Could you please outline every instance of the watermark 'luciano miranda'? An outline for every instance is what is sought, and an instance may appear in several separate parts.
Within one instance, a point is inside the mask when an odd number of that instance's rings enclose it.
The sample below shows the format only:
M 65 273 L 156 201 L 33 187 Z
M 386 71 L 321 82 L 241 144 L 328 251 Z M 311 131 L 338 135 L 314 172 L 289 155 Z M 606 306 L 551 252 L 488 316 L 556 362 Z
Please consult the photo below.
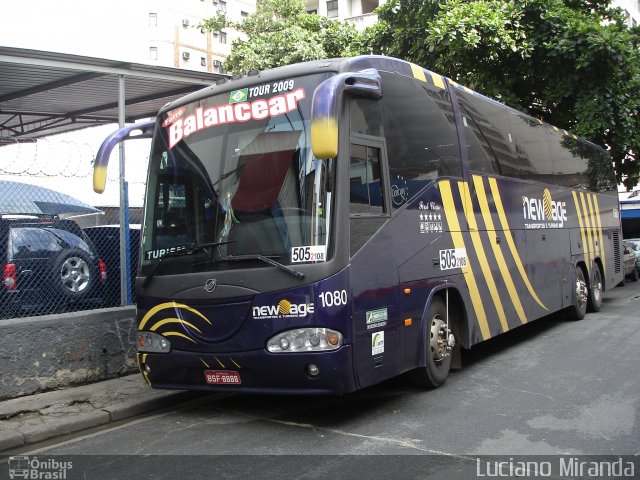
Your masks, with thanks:
M 521 461 L 510 458 L 506 460 L 486 460 L 476 459 L 476 477 L 545 477 L 556 476 L 565 477 L 608 478 L 635 477 L 635 462 L 625 460 L 621 457 L 609 460 L 590 460 L 577 457 L 558 457 L 553 461 Z

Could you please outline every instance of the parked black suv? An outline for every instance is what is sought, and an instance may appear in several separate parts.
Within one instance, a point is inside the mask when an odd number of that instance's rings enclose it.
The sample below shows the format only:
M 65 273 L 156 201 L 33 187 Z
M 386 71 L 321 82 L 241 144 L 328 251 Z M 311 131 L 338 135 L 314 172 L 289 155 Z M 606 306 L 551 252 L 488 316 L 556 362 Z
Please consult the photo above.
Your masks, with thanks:
M 2 282 L 0 286 L 0 318 L 8 318 L 34 314 L 43 314 L 77 310 L 102 305 L 103 286 L 107 277 L 106 265 L 99 259 L 91 242 L 74 221 L 51 218 L 21 217 L 15 216 L 9 217 L 0 217 L 0 273 Z
M 101 225 L 103 226 L 86 227 L 82 230 L 89 238 L 94 246 L 99 256 L 109 267 L 109 273 L 108 278 L 104 286 L 104 307 L 121 306 L 120 232 L 120 225 Z M 132 301 L 135 304 L 135 291 L 134 287 L 138 264 L 140 241 L 140 224 L 132 224 L 129 226 L 130 246 L 130 255 L 129 270 Z

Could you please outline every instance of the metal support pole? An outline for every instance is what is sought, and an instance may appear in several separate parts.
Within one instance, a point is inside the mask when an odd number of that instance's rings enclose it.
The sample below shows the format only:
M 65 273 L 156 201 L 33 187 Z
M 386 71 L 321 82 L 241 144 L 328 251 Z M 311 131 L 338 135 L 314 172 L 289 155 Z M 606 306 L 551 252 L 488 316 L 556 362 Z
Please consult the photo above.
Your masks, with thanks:
M 124 142 L 119 142 L 119 176 L 120 198 L 119 220 L 120 226 L 120 281 L 121 305 L 127 305 L 131 303 L 130 266 L 130 246 L 129 223 L 128 187 L 125 177 L 125 151 Z M 118 122 L 121 129 L 125 124 L 125 75 L 119 75 L 118 110 Z

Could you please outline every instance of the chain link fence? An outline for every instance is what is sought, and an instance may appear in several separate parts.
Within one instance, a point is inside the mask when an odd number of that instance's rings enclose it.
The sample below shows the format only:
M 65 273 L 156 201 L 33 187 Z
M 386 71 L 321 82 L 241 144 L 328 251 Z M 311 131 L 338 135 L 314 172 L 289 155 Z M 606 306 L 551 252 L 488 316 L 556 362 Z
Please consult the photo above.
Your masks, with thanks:
M 117 168 L 107 187 L 112 192 L 111 199 L 96 196 L 92 191 L 91 174 L 91 160 L 104 133 L 98 133 L 95 148 L 66 141 L 59 145 L 45 140 L 32 145 L 19 145 L 0 148 L 0 319 L 52 314 L 122 305 L 121 294 L 121 260 Z M 130 267 L 128 272 L 129 294 L 124 296 L 135 303 L 133 288 L 138 259 L 143 181 L 134 183 L 134 192 L 140 198 L 129 212 L 130 221 L 137 223 L 129 226 L 129 248 L 125 253 Z

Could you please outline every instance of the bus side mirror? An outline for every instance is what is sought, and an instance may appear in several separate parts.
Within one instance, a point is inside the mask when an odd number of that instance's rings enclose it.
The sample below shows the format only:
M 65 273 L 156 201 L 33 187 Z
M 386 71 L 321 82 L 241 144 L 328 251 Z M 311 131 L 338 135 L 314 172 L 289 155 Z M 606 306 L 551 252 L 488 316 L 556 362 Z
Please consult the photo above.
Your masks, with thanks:
M 336 157 L 338 152 L 338 121 L 343 95 L 345 91 L 354 96 L 378 99 L 382 98 L 382 88 L 380 75 L 376 69 L 367 69 L 360 72 L 349 72 L 338 74 L 322 82 L 315 90 L 313 96 L 311 115 L 311 145 L 314 156 L 319 159 L 327 159 Z
M 151 138 L 155 124 L 155 120 L 147 122 L 126 126 L 119 129 L 107 137 L 101 145 L 95 158 L 93 176 L 93 188 L 96 193 L 103 193 L 105 188 L 107 175 L 107 168 L 110 156 L 113 149 L 116 145 L 122 141 L 133 139 Z

